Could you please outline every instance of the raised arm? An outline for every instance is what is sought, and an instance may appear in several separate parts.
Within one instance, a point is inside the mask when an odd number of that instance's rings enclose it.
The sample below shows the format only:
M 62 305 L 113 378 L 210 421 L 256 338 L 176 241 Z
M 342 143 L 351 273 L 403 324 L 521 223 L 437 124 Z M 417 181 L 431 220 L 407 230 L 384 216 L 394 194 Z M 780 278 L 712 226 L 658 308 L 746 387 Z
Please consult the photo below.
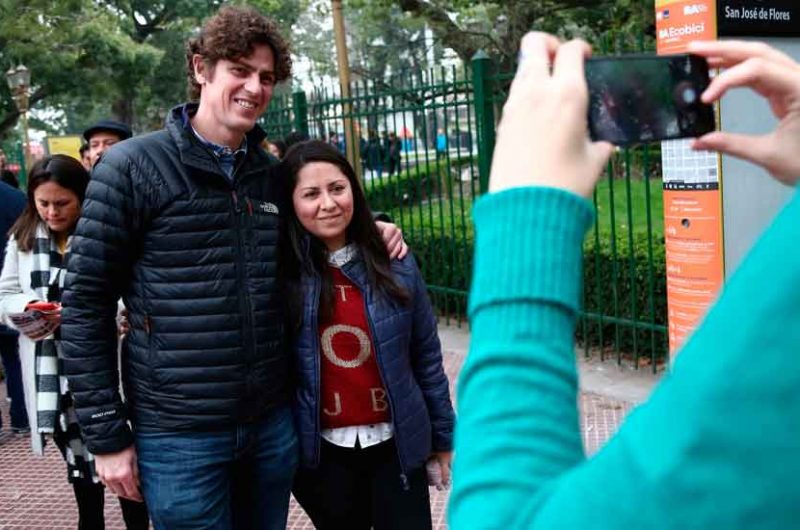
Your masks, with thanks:
M 563 45 L 542 34 L 524 40 L 522 59 L 504 114 L 493 165 L 491 189 L 500 191 L 480 200 L 474 211 L 477 239 L 470 307 L 472 343 L 459 383 L 454 484 L 449 516 L 452 529 L 553 529 L 790 528 L 795 526 L 800 491 L 795 484 L 800 465 L 797 449 L 800 436 L 800 373 L 789 360 L 800 343 L 800 252 L 793 250 L 800 233 L 800 201 L 796 197 L 775 221 L 729 281 L 722 296 L 679 355 L 673 369 L 645 404 L 633 411 L 607 445 L 588 461 L 583 457 L 578 418 L 574 336 L 581 282 L 581 242 L 591 219 L 590 195 L 610 147 L 589 142 L 586 133 L 586 90 L 579 42 Z M 795 135 L 792 149 L 781 151 L 775 168 L 784 168 L 800 147 L 800 135 Z M 711 145 L 712 137 L 699 141 L 698 146 Z

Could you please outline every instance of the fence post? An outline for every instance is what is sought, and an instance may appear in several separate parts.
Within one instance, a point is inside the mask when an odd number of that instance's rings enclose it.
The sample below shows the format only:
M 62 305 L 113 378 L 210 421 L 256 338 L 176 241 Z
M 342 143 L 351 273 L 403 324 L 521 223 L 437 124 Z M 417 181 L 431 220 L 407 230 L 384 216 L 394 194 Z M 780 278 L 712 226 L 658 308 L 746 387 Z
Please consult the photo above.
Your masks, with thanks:
M 472 80 L 474 95 L 473 99 L 477 124 L 478 140 L 478 160 L 480 192 L 485 194 L 488 190 L 491 162 L 495 141 L 495 129 L 493 93 L 491 76 L 492 70 L 492 62 L 490 58 L 483 50 L 478 50 L 471 59 L 472 67 Z
M 302 133 L 308 135 L 309 128 L 308 125 L 308 104 L 306 95 L 304 91 L 300 89 L 296 89 L 292 94 L 293 120 L 294 130 Z

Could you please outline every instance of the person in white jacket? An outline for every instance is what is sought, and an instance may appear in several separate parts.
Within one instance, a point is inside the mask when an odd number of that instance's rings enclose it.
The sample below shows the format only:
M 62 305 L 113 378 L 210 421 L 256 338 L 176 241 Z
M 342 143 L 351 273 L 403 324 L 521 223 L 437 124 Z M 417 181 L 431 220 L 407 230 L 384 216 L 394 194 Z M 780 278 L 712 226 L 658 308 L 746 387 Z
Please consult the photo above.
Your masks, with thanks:
M 33 452 L 42 456 L 46 437 L 51 437 L 66 460 L 69 480 L 74 490 L 79 512 L 78 529 L 104 528 L 103 508 L 104 490 L 95 473 L 91 454 L 84 448 L 65 377 L 61 374 L 59 329 L 60 319 L 60 302 L 72 234 L 80 216 L 81 206 L 90 175 L 78 160 L 64 155 L 52 155 L 39 160 L 31 169 L 25 210 L 10 230 L 0 282 L 0 322 L 21 330 L 19 345 L 23 384 Z M 148 516 L 144 504 L 119 498 L 127 528 L 148 528 Z M 42 327 L 34 329 L 13 318 L 23 314 L 32 315 L 40 309 Z

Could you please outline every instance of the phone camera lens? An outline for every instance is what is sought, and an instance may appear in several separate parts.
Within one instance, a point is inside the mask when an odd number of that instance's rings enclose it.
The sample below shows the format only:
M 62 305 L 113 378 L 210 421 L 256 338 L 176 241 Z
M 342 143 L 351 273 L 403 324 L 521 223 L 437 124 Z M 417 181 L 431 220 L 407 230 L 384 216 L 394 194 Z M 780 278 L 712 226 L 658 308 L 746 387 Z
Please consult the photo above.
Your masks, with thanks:
M 694 88 L 688 87 L 682 91 L 681 97 L 683 101 L 686 105 L 690 105 L 694 103 L 697 99 L 697 94 Z

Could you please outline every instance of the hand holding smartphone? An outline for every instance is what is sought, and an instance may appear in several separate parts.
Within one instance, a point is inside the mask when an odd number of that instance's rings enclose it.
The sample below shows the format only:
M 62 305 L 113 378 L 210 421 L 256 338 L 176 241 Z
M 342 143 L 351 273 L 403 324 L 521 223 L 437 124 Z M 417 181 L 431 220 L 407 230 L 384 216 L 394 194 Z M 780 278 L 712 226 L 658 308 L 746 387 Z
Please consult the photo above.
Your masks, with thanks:
M 40 312 L 42 314 L 42 318 L 57 327 L 61 321 L 61 304 L 57 302 L 52 302 L 41 301 L 28 304 L 27 309 Z
M 588 115 L 590 138 L 595 141 L 604 140 L 619 146 L 626 146 L 672 139 L 699 137 L 716 129 L 713 107 L 702 102 L 701 96 L 710 83 L 708 64 L 704 58 L 695 55 L 683 54 L 670 56 L 638 55 L 593 58 L 586 61 L 585 70 L 589 93 L 589 106 Z
M 36 310 L 44 312 L 55 311 L 60 309 L 60 304 L 53 302 L 38 301 L 30 303 L 25 308 L 31 310 Z

